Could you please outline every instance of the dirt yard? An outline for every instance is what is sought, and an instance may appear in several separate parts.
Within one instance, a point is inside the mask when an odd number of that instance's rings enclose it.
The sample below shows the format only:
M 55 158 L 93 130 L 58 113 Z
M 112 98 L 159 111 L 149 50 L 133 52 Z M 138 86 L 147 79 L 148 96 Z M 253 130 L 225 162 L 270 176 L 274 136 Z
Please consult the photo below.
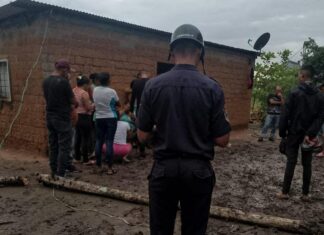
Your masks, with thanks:
M 36 173 L 49 173 L 48 163 L 45 157 L 32 155 L 28 153 L 6 149 L 0 152 L 0 176 L 9 176 L 18 175 L 27 176 L 32 183 L 27 187 L 6 187 L 0 188 L 0 234 L 40 234 L 44 235 L 57 234 L 63 235 L 68 234 L 76 235 L 87 234 L 99 235 L 110 234 L 149 234 L 149 227 L 148 208 L 146 207 L 95 196 L 55 190 L 55 197 L 53 195 L 53 189 L 44 187 L 36 181 Z M 287 201 L 277 200 L 274 196 L 280 189 L 283 177 L 285 162 L 285 157 L 279 154 L 277 147 L 279 140 L 274 143 L 268 142 L 258 143 L 255 136 L 249 135 L 243 140 L 234 140 L 230 148 L 223 150 L 218 149 L 213 164 L 216 174 L 217 181 L 213 196 L 213 205 L 239 209 L 249 212 L 254 212 L 283 217 L 311 221 L 321 228 L 320 234 L 324 234 L 324 159 L 313 159 L 313 176 L 311 190 L 314 201 L 306 203 L 300 200 L 302 179 L 301 172 L 301 164 L 297 166 L 291 192 L 292 198 Z M 152 164 L 152 157 L 147 155 L 146 159 L 132 158 L 132 162 L 126 165 L 122 164 L 116 164 L 118 173 L 112 176 L 104 175 L 100 176 L 92 173 L 92 167 L 77 165 L 84 171 L 75 175 L 76 179 L 114 188 L 143 194 L 147 194 L 147 182 L 146 178 Z M 210 219 L 207 234 L 289 234 L 289 233 L 270 228 L 265 228 L 226 221 Z M 178 218 L 175 234 L 180 234 L 180 224 Z M 76 212 L 68 207 L 64 203 L 77 208 Z M 126 219 L 131 225 L 125 224 L 120 218 Z

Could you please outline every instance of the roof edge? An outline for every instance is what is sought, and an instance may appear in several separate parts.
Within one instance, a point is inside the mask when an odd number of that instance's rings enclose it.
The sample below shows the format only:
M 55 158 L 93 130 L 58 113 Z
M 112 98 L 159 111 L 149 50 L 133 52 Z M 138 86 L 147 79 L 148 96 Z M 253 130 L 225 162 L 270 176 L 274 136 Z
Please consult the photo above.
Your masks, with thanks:
M 28 0 L 17 0 L 10 3 L 1 7 L 1 8 L 5 6 L 10 6 L 19 7 L 27 10 L 31 10 L 37 12 L 41 12 L 47 10 L 52 9 L 59 12 L 63 14 L 71 14 L 75 16 L 79 16 L 86 17 L 90 20 L 101 22 L 110 23 L 120 27 L 129 28 L 139 30 L 143 32 L 147 32 L 162 35 L 160 36 L 170 37 L 172 33 L 147 27 L 134 24 L 105 17 L 93 14 L 71 9 L 49 4 L 36 1 Z M 212 42 L 208 41 L 205 41 L 205 45 L 210 47 L 233 51 L 237 53 L 244 54 L 255 57 L 255 58 L 260 55 L 260 52 L 243 49 L 225 45 Z

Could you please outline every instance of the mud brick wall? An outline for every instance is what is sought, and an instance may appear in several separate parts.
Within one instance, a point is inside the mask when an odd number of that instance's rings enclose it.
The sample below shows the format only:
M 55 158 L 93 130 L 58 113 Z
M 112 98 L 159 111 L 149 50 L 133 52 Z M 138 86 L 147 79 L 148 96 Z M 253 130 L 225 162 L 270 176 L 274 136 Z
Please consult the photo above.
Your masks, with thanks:
M 17 17 L 4 22 L 0 23 L 0 57 L 8 59 L 11 87 L 12 102 L 8 103 L 2 103 L 0 111 L 0 141 L 8 130 L 10 122 L 12 121 L 18 110 L 21 96 L 26 79 L 37 57 L 42 39 L 44 24 L 42 21 L 35 21 L 31 24 L 27 22 L 25 17 Z M 44 106 L 44 101 L 41 97 L 42 93 L 41 88 L 41 83 L 43 74 L 40 63 L 34 70 L 30 79 L 29 86 L 25 96 L 24 103 L 21 114 L 14 125 L 10 136 L 6 142 L 6 146 L 17 148 L 21 148 L 32 149 L 38 151 L 44 151 L 47 145 L 46 140 L 47 133 L 45 127 L 45 121 L 43 117 L 45 113 Z
M 75 78 L 78 73 L 89 74 L 95 72 L 107 71 L 111 74 L 112 82 L 111 86 L 117 91 L 122 101 L 126 99 L 125 92 L 138 70 L 145 70 L 155 76 L 157 68 L 157 62 L 167 63 L 169 36 L 157 33 L 132 29 L 126 26 L 118 26 L 102 22 L 88 21 L 79 18 L 66 16 L 54 13 L 49 17 L 47 13 L 42 13 L 35 16 L 26 16 L 15 17 L 0 23 L 0 56 L 9 60 L 13 102 L 9 103 L 3 103 L 0 113 L 0 139 L 2 139 L 10 123 L 17 111 L 26 78 L 39 52 L 47 19 L 49 18 L 47 38 L 38 64 L 32 74 L 26 94 L 22 111 L 7 142 L 7 146 L 45 152 L 47 148 L 47 133 L 45 121 L 45 105 L 41 88 L 42 80 L 52 72 L 55 60 L 62 58 L 67 58 L 76 70 L 71 79 L 72 87 L 75 83 Z M 220 82 L 224 89 L 226 101 L 226 110 L 229 115 L 233 128 L 246 128 L 249 120 L 251 90 L 247 90 L 247 79 L 250 67 L 249 63 L 251 59 L 246 55 L 212 47 L 206 47 L 206 68 L 207 74 L 215 78 Z

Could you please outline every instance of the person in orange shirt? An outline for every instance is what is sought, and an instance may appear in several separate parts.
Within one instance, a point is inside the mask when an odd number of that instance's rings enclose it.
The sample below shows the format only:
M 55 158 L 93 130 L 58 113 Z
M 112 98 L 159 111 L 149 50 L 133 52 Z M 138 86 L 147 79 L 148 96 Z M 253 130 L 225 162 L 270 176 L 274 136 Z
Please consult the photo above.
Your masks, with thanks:
M 87 163 L 89 161 L 88 157 L 89 151 L 88 152 L 89 143 L 89 139 L 91 135 L 92 121 L 92 113 L 94 109 L 94 105 L 91 101 L 88 91 L 89 90 L 90 80 L 85 76 L 81 75 L 77 77 L 77 86 L 73 90 L 75 98 L 78 103 L 78 107 L 75 109 L 78 114 L 78 120 L 76 124 L 75 143 L 74 147 L 75 155 L 75 161 L 81 161 L 81 154 L 83 163 Z

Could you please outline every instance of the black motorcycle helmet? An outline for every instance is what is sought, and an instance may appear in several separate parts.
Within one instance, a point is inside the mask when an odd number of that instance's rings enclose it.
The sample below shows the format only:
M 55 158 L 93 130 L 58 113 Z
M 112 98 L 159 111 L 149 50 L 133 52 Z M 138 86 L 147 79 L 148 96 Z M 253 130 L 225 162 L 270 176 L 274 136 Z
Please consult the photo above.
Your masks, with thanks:
M 200 31 L 196 26 L 189 24 L 184 24 L 180 26 L 174 31 L 174 32 L 171 37 L 170 44 L 170 51 L 169 58 L 170 60 L 171 53 L 175 44 L 182 41 L 183 40 L 191 40 L 194 42 L 202 49 L 201 58 L 200 58 L 204 68 L 204 59 L 205 51 L 203 37 Z M 205 73 L 205 68 L 204 71 Z

